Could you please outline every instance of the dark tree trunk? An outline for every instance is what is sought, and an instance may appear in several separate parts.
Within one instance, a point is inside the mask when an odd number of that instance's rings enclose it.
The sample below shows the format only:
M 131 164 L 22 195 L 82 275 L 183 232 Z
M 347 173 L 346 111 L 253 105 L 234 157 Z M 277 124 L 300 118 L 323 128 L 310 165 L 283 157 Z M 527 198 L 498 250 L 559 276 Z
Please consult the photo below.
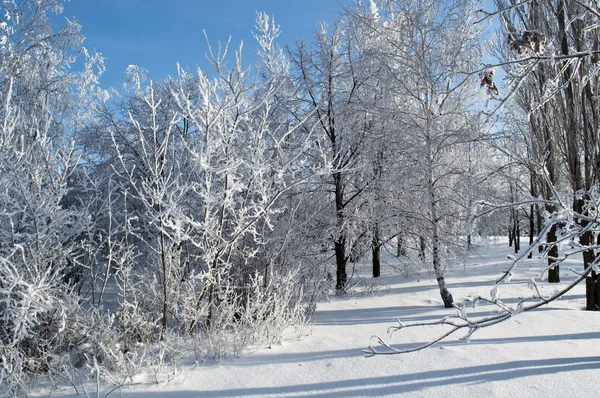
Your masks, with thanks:
M 333 174 L 335 189 L 336 219 L 338 230 L 336 239 L 334 241 L 334 247 L 336 263 L 336 290 L 341 291 L 345 290 L 347 281 L 346 266 L 347 261 L 346 250 L 346 238 L 344 230 L 344 216 L 343 212 L 344 208 L 342 174 L 338 172 Z
M 451 294 L 448 289 L 444 287 L 442 290 L 441 295 L 442 298 L 444 303 L 444 307 L 446 308 L 450 308 L 454 307 L 453 302 L 453 298 Z
M 426 243 L 425 237 L 421 236 L 419 238 L 419 257 L 421 261 L 425 261 L 425 257 Z
M 517 212 L 515 212 L 515 232 L 513 236 L 514 236 L 515 244 L 515 253 L 518 253 L 521 248 L 521 227 L 519 224 L 519 217 Z
M 345 238 L 342 236 L 341 241 L 335 240 L 334 244 L 336 263 L 336 290 L 341 291 L 345 289 L 347 280 L 346 268 L 346 264 L 347 260 L 345 253 Z
M 529 221 L 529 245 L 530 247 L 533 243 L 534 241 L 535 229 L 534 208 L 534 204 L 530 206 Z M 533 253 L 531 250 L 528 255 L 528 258 L 532 258 Z
M 591 276 L 586 277 L 586 310 L 591 311 L 600 311 L 600 275 L 592 271 Z
M 372 248 L 372 267 L 373 277 L 375 278 L 380 276 L 381 263 L 380 256 L 381 246 L 381 242 L 379 238 L 379 232 L 376 224 L 373 231 Z
M 600 286 L 598 283 L 598 275 L 593 270 L 591 274 L 586 280 L 586 310 L 596 311 L 600 310 L 600 296 L 599 292 Z M 582 198 L 574 200 L 573 207 L 574 211 L 580 214 L 588 215 L 589 212 L 584 207 L 586 200 L 590 199 L 587 194 Z M 592 246 L 594 243 L 593 231 L 589 230 L 579 236 L 579 241 L 582 246 Z M 596 256 L 593 250 L 585 250 L 583 254 L 584 270 L 591 266 L 596 259 Z M 582 220 L 575 220 L 583 230 L 588 226 L 588 221 Z M 598 242 L 600 242 L 600 235 L 598 238 Z
M 556 243 L 557 239 L 557 234 L 556 236 L 557 227 L 555 223 L 550 229 L 547 235 L 546 241 L 549 248 L 548 255 L 548 283 L 556 283 L 560 282 L 559 268 L 559 264 L 555 262 L 558 257 L 558 247 Z
M 592 271 L 590 275 L 586 279 L 586 310 L 591 311 L 600 311 L 600 274 Z M 600 235 L 599 235 L 596 243 L 600 245 Z M 590 241 L 591 245 L 593 242 L 593 237 Z M 584 262 L 586 258 L 585 251 L 584 254 Z M 587 258 L 590 260 L 591 256 Z M 590 254 L 593 255 L 593 252 Z
M 516 226 L 514 219 L 513 218 L 512 233 L 512 247 L 514 248 L 514 252 L 517 253 L 518 253 L 518 246 Z

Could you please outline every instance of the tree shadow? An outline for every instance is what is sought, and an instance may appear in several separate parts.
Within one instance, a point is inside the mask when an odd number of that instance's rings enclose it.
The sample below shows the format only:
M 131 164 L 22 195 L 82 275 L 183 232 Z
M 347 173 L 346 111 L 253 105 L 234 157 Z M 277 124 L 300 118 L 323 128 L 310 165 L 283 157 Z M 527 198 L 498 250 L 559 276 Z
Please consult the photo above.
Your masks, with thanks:
M 494 364 L 401 374 L 390 376 L 376 377 L 315 383 L 304 383 L 286 386 L 240 388 L 217 390 L 178 391 L 177 396 L 183 398 L 217 396 L 222 397 L 261 396 L 286 396 L 303 395 L 329 397 L 378 396 L 412 392 L 442 386 L 450 391 L 453 385 L 476 384 L 554 374 L 564 372 L 600 369 L 600 356 L 587 357 L 559 358 L 552 359 L 512 361 L 498 364 Z M 128 396 L 161 397 L 165 395 L 165 391 L 137 393 L 133 391 L 127 393 Z
M 439 318 L 440 314 L 426 314 L 432 311 L 432 306 L 392 306 L 388 307 L 379 307 L 375 309 L 369 308 L 323 311 L 320 310 L 315 313 L 315 321 L 320 325 L 329 325 L 342 326 L 362 324 L 393 323 L 399 317 L 403 319 L 407 318 L 416 319 L 411 316 L 418 316 L 418 320 L 434 320 Z M 451 313 L 455 313 L 455 310 L 451 310 Z
M 280 353 L 266 354 L 262 353 L 260 356 L 247 357 L 242 361 L 231 362 L 230 366 L 235 367 L 249 367 L 267 363 L 272 364 L 307 363 L 307 362 L 337 359 L 344 358 L 355 358 L 364 356 L 361 348 L 351 348 L 353 349 L 318 351 L 291 353 Z M 437 345 L 442 346 L 491 345 L 550 341 L 587 340 L 593 341 L 600 338 L 600 332 L 587 332 L 585 333 L 576 333 L 553 335 L 545 337 L 535 336 L 517 336 L 493 338 L 480 338 L 474 337 L 468 342 L 461 340 L 447 340 Z M 409 343 L 393 344 L 391 346 L 398 349 L 414 349 L 428 342 L 426 341 Z M 378 348 L 385 352 L 384 347 L 375 347 L 373 348 Z

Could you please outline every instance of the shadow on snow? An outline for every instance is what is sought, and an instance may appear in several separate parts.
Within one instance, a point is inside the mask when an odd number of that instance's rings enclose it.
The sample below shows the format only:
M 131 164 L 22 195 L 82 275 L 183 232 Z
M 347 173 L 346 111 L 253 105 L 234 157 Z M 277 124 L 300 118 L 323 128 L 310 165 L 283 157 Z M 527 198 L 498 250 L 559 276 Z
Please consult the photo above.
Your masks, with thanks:
M 207 396 L 233 397 L 251 395 L 263 395 L 288 396 L 296 394 L 318 395 L 322 397 L 380 396 L 387 394 L 399 394 L 441 386 L 451 389 L 452 385 L 485 383 L 534 376 L 548 375 L 557 373 L 584 370 L 600 369 L 600 356 L 582 357 L 513 361 L 499 364 L 495 364 L 401 374 L 392 376 L 374 377 L 318 383 L 309 383 L 278 387 L 263 387 L 216 390 L 178 391 L 177 396 L 183 398 Z M 145 392 L 141 393 L 127 392 L 127 396 L 162 397 L 166 392 Z

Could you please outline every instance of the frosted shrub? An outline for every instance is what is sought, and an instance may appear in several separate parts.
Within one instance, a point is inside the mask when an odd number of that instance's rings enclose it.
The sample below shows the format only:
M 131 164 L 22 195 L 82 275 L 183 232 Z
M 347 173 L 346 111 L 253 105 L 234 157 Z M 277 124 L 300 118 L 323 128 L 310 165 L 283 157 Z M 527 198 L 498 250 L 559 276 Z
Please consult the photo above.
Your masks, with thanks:
M 1 283 L 0 300 L 0 379 L 3 393 L 8 395 L 20 390 L 26 385 L 27 373 L 47 372 L 55 369 L 60 355 L 69 345 L 72 331 L 66 320 L 78 308 L 76 303 L 58 282 L 56 275 L 49 268 L 43 273 L 29 272 L 28 278 L 24 276 L 22 268 L 14 263 L 25 259 L 22 248 L 16 248 L 8 258 L 0 258 L 0 277 Z
M 107 371 L 115 371 L 119 374 L 127 374 L 127 367 L 131 367 L 131 360 L 119 347 L 112 317 L 95 312 L 85 311 L 79 304 L 78 297 L 69 291 L 58 276 L 48 266 L 46 272 L 39 274 L 28 273 L 31 279 L 27 280 L 17 273 L 17 269 L 10 259 L 0 259 L 0 278 L 2 282 L 0 293 L 0 396 L 11 396 L 26 391 L 28 384 L 34 376 L 43 374 L 52 375 L 64 374 L 65 369 L 81 368 L 94 361 L 101 364 Z
M 238 357 L 251 347 L 276 344 L 280 343 L 290 325 L 297 331 L 303 330 L 308 316 L 307 305 L 299 301 L 298 292 L 285 289 L 276 292 L 261 291 L 261 295 L 270 293 L 270 297 L 264 296 L 254 299 L 242 308 L 231 307 L 228 309 L 236 311 L 221 311 L 233 315 L 227 323 L 223 318 L 221 326 L 207 330 L 197 335 L 196 356 L 201 359 L 208 358 L 219 360 L 229 357 Z

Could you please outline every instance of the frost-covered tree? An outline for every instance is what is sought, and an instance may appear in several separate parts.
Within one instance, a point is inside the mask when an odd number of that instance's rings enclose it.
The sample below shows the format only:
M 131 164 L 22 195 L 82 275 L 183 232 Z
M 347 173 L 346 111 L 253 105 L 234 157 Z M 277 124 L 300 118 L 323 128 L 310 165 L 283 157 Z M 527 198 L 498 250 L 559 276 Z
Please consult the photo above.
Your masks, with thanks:
M 457 332 L 464 331 L 466 340 L 479 329 L 501 323 L 520 313 L 534 310 L 549 304 L 563 296 L 578 284 L 586 280 L 586 306 L 588 310 L 598 310 L 598 266 L 600 259 L 595 254 L 599 247 L 596 237 L 600 228 L 597 216 L 599 201 L 597 183 L 597 134 L 595 93 L 598 78 L 596 60 L 598 53 L 598 23 L 600 12 L 596 3 L 577 1 L 495 1 L 498 8 L 495 12 L 483 12 L 487 18 L 500 14 L 513 58 L 504 59 L 500 66 L 506 67 L 508 84 L 498 89 L 492 79 L 489 67 L 484 68 L 481 82 L 500 103 L 500 108 L 509 104 L 512 98 L 517 97 L 516 105 L 527 114 L 528 122 L 521 140 L 512 140 L 520 148 L 507 151 L 513 157 L 521 156 L 520 163 L 530 169 L 542 195 L 532 197 L 515 203 L 493 204 L 483 201 L 479 203 L 474 219 L 505 209 L 532 204 L 546 207 L 545 219 L 536 239 L 519 255 L 511 256 L 508 268 L 496 282 L 489 298 L 476 297 L 474 306 L 481 303 L 491 305 L 495 310 L 493 314 L 478 316 L 469 312 L 465 303 L 455 305 L 457 311 L 455 315 L 436 321 L 404 324 L 400 321 L 390 331 L 434 325 L 445 325 L 449 329 L 437 338 L 419 347 L 401 350 L 380 339 L 384 351 L 371 346 L 364 352 L 368 356 L 383 354 L 397 354 L 421 350 L 447 338 Z M 558 266 L 569 257 L 583 256 L 584 270 L 570 283 L 548 296 L 543 296 L 534 277 L 528 282 L 533 294 L 529 297 L 517 299 L 515 304 L 507 304 L 499 299 L 498 292 L 502 282 L 510 282 L 524 258 L 539 246 L 544 246 L 544 254 L 549 264 L 541 269 L 541 274 L 550 270 L 558 273 Z M 559 256 L 558 247 L 562 243 L 563 252 Z
M 368 233 L 368 228 L 360 227 L 364 216 L 357 216 L 369 181 L 361 177 L 361 173 L 372 171 L 371 163 L 375 156 L 373 140 L 377 141 L 377 136 L 373 134 L 374 126 L 364 94 L 369 80 L 373 76 L 368 74 L 361 51 L 352 40 L 352 31 L 343 27 L 343 20 L 338 20 L 329 31 L 324 23 L 315 31 L 313 43 L 297 42 L 295 48 L 289 51 L 293 70 L 293 78 L 297 87 L 297 100 L 301 104 L 295 117 L 305 119 L 302 129 L 306 134 L 315 134 L 314 146 L 310 150 L 310 162 L 318 168 L 322 178 L 315 186 L 315 197 L 324 214 L 331 215 L 321 230 L 326 236 L 330 236 L 333 242 L 336 268 L 336 290 L 344 290 L 347 282 L 347 263 L 360 242 L 363 234 Z
M 500 65 L 506 70 L 508 82 L 502 97 L 502 104 L 512 98 L 528 115 L 530 122 L 529 135 L 525 138 L 531 154 L 530 161 L 538 191 L 542 193 L 545 199 L 551 201 L 561 189 L 562 181 L 568 181 L 570 193 L 563 192 L 573 197 L 572 206 L 575 213 L 585 213 L 591 210 L 585 204 L 590 191 L 597 186 L 597 169 L 598 125 L 595 121 L 598 115 L 598 106 L 595 94 L 598 86 L 598 74 L 595 66 L 598 50 L 599 37 L 597 25 L 599 16 L 597 4 L 577 1 L 547 1 L 523 2 L 495 1 L 497 11 L 485 13 L 488 18 L 498 14 L 507 44 L 500 53 Z M 557 245 L 552 243 L 557 239 L 557 228 L 551 228 L 546 239 L 551 252 L 547 259 L 550 266 L 558 256 Z M 597 275 L 593 274 L 588 282 L 588 296 L 593 303 L 597 294 Z M 593 231 L 585 229 L 578 241 L 584 247 L 591 246 L 594 242 Z M 596 255 L 590 250 L 584 250 L 584 270 L 594 261 Z M 558 281 L 558 267 L 551 266 L 548 278 Z M 553 214 L 557 209 L 546 203 L 546 211 Z M 587 225 L 587 221 L 580 219 L 582 226 Z
M 113 282 L 120 291 L 120 320 L 129 341 L 147 341 L 173 333 L 196 333 L 215 339 L 234 323 L 241 331 L 246 326 L 253 328 L 248 334 L 258 338 L 279 339 L 287 322 L 302 322 L 305 315 L 304 286 L 309 271 L 287 254 L 294 235 L 297 203 L 290 197 L 313 173 L 307 163 L 305 150 L 312 140 L 312 135 L 300 135 L 297 130 L 304 120 L 294 120 L 279 95 L 289 83 L 287 61 L 275 42 L 279 29 L 265 14 L 257 16 L 258 63 L 256 67 L 243 66 L 241 46 L 230 55 L 229 44 L 214 50 L 208 44 L 212 72 L 179 70 L 176 76 L 161 82 L 146 81 L 142 68 L 130 67 L 128 71 L 128 91 L 121 104 L 103 109 L 102 122 L 93 134 L 113 148 L 106 151 L 106 145 L 91 147 L 113 173 L 114 198 L 112 224 L 118 226 L 114 233 L 104 232 L 112 239 L 113 247 L 106 246 L 115 275 Z M 231 57 L 235 62 L 228 66 Z
M 49 21 L 50 13 L 59 13 L 62 9 L 61 1 L 2 1 L 2 19 L 0 23 L 0 395 L 13 395 L 24 386 L 26 373 L 51 372 L 60 368 L 63 353 L 83 340 L 90 327 L 89 319 L 80 310 L 75 293 L 82 262 L 79 248 L 81 235 L 86 219 L 86 205 L 70 200 L 71 184 L 80 166 L 80 155 L 75 142 L 93 117 L 95 106 L 107 98 L 97 87 L 97 76 L 102 70 L 102 58 L 89 54 L 82 47 L 78 24 L 67 20 L 64 25 L 54 26 Z M 71 69 L 77 59 L 77 53 L 84 59 L 85 67 L 76 73 Z
M 446 288 L 441 261 L 440 240 L 456 211 L 452 205 L 461 201 L 455 197 L 457 178 L 466 173 L 467 168 L 463 159 L 468 153 L 469 143 L 477 137 L 479 130 L 472 107 L 474 99 L 474 85 L 463 72 L 473 69 L 473 62 L 479 57 L 479 39 L 471 19 L 471 3 L 467 1 L 436 2 L 428 1 L 386 1 L 370 3 L 370 12 L 361 20 L 371 34 L 380 37 L 377 55 L 384 65 L 380 77 L 387 89 L 389 120 L 394 120 L 396 126 L 390 126 L 396 135 L 397 161 L 409 168 L 412 178 L 401 183 L 422 204 L 410 210 L 416 217 L 422 220 L 421 233 L 431 239 L 433 265 L 445 306 L 452 306 L 452 297 Z

